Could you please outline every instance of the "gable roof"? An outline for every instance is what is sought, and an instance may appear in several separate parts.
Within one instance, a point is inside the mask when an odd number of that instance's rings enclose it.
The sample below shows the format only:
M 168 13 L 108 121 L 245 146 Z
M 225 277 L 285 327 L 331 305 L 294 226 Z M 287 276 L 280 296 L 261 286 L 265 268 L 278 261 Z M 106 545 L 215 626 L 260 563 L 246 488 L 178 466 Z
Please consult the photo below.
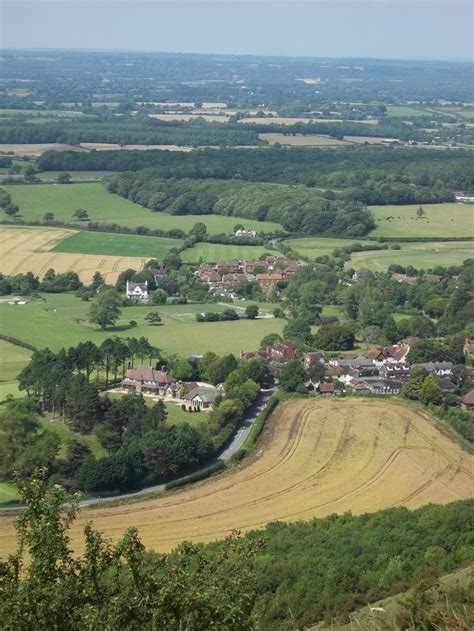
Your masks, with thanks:
M 126 378 L 141 382 L 145 381 L 150 382 L 154 382 L 166 384 L 170 384 L 176 382 L 176 379 L 168 373 L 164 371 L 156 370 L 149 366 L 141 366 L 134 369 L 130 369 L 126 371 Z
M 465 404 L 466 405 L 474 405 L 474 390 L 470 391 L 460 398 L 461 402 Z
M 214 403 L 219 393 L 216 388 L 202 387 L 197 386 L 185 394 L 183 398 L 185 400 L 193 400 L 197 395 L 204 403 Z
M 335 391 L 335 387 L 334 384 L 330 383 L 320 383 L 319 387 L 319 391 L 322 393 L 331 393 Z

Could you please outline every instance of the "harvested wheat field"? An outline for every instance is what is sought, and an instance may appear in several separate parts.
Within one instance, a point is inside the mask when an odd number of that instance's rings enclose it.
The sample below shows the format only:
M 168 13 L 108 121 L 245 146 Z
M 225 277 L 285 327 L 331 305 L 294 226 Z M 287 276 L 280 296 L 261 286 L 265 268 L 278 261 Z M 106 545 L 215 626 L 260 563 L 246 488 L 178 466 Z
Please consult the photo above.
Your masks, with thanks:
M 19 156 L 39 156 L 43 153 L 50 150 L 63 151 L 80 151 L 82 148 L 70 145 L 58 143 L 47 143 L 27 144 L 21 143 L 23 144 L 0 144 L 0 154 L 9 153 Z
M 56 252 L 51 251 L 59 242 L 75 233 L 76 231 L 58 228 L 9 227 L 1 226 L 0 231 L 0 250 L 1 272 L 7 275 L 13 275 L 30 271 L 41 278 L 50 267 L 59 273 L 73 271 L 77 273 L 83 282 L 89 283 L 96 271 L 100 271 L 108 283 L 115 282 L 120 272 L 128 268 L 141 269 L 147 258 L 80 254 Z
M 263 527 L 272 520 L 306 520 L 313 517 L 348 511 L 360 513 L 396 506 L 417 507 L 430 502 L 447 503 L 474 495 L 474 458 L 435 428 L 428 416 L 397 403 L 348 399 L 291 401 L 280 405 L 270 419 L 260 441 L 258 451 L 238 468 L 165 497 L 116 507 L 83 510 L 73 528 L 73 547 L 80 548 L 80 533 L 86 521 L 93 520 L 95 527 L 117 539 L 128 526 L 137 526 L 145 545 L 165 552 L 182 540 L 209 541 L 221 538 L 233 528 L 245 530 Z M 0 558 L 13 549 L 12 516 L 0 518 Z

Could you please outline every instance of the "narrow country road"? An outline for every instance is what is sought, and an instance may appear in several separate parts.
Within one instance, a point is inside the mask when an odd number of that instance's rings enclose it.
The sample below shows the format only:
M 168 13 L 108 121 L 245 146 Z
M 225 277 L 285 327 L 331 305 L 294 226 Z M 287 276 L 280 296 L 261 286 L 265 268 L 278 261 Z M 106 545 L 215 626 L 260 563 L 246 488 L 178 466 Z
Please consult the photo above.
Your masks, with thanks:
M 275 386 L 267 390 L 262 390 L 256 400 L 249 409 L 239 425 L 230 443 L 212 462 L 208 462 L 197 470 L 204 469 L 214 462 L 223 461 L 227 461 L 241 448 L 258 416 L 265 406 L 270 398 L 276 393 L 277 389 Z M 81 508 L 100 505 L 119 500 L 123 500 L 140 497 L 147 494 L 165 490 L 166 484 L 160 484 L 141 489 L 141 490 L 123 494 L 100 497 L 96 497 L 82 500 L 79 504 Z M 12 506 L 0 507 L 0 513 L 9 512 L 13 512 L 21 510 L 22 506 Z

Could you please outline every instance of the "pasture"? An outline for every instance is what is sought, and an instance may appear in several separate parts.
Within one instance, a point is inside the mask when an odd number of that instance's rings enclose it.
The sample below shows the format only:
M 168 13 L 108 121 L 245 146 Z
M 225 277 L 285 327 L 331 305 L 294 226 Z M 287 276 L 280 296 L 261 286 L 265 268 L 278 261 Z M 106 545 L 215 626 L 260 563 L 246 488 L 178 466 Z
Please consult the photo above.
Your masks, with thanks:
M 283 242 L 301 255 L 313 259 L 320 256 L 331 255 L 334 249 L 348 246 L 359 240 L 356 239 L 346 239 L 309 237 L 311 238 L 304 238 L 290 239 Z
M 125 256 L 155 258 L 162 260 L 171 249 L 179 247 L 183 242 L 179 240 L 157 237 L 151 237 L 110 233 L 88 232 L 79 232 L 69 236 L 57 243 L 53 250 L 55 252 L 94 254 L 100 254 L 119 257 Z M 206 243 L 198 243 L 193 247 L 185 250 L 180 254 L 184 262 L 197 262 L 201 259 L 210 262 L 221 260 L 256 260 L 263 254 L 270 252 L 262 246 L 227 245 Z
M 209 234 L 232 233 L 235 225 L 241 223 L 247 228 L 267 232 L 283 229 L 280 224 L 219 215 L 190 215 L 176 216 L 161 212 L 154 212 L 120 196 L 107 192 L 101 183 L 93 183 L 24 185 L 4 186 L 5 190 L 11 195 L 13 202 L 19 206 L 22 218 L 26 221 L 41 221 L 46 212 L 52 212 L 57 220 L 80 224 L 72 217 L 74 210 L 79 208 L 87 210 L 91 220 L 117 223 L 128 227 L 145 226 L 152 229 L 168 230 L 177 228 L 187 232 L 198 222 L 206 223 Z M 47 173 L 42 173 L 41 177 L 48 177 Z
M 182 241 L 175 239 L 111 233 L 93 232 L 76 232 L 57 242 L 52 251 L 56 252 L 118 256 L 142 257 L 163 259 L 169 251 L 182 245 Z
M 269 318 L 209 323 L 196 323 L 195 318 L 196 313 L 211 311 L 219 312 L 230 306 L 225 304 L 199 304 L 122 307 L 122 316 L 115 326 L 103 332 L 88 322 L 88 311 L 91 305 L 70 294 L 43 294 L 41 299 L 21 305 L 0 304 L 0 333 L 7 335 L 13 333 L 17 338 L 38 348 L 50 347 L 54 351 L 88 340 L 101 344 L 107 337 L 117 335 L 124 338 L 146 336 L 151 344 L 161 349 L 166 354 L 176 353 L 185 356 L 213 351 L 219 354 L 232 353 L 239 354 L 240 350 L 252 350 L 258 348 L 260 340 L 270 332 L 282 333 L 285 320 Z M 162 326 L 151 326 L 145 322 L 145 315 L 151 311 L 158 311 L 162 318 Z M 130 325 L 130 321 L 136 321 L 136 326 Z
M 81 511 L 72 529 L 72 546 L 82 549 L 82 530 L 86 521 L 92 520 L 95 528 L 116 540 L 131 525 L 136 526 L 145 545 L 159 551 L 168 551 L 183 540 L 203 542 L 221 539 L 233 529 L 245 531 L 264 527 L 268 522 L 304 520 L 349 511 L 359 514 L 396 506 L 415 508 L 431 502 L 442 504 L 473 496 L 474 458 L 436 429 L 428 415 L 391 401 L 343 400 L 294 400 L 280 404 L 268 421 L 256 451 L 239 467 L 164 497 L 113 507 L 99 507 Z M 6 515 L 0 517 L 0 556 L 4 557 L 12 551 L 14 544 L 13 517 Z
M 0 340 L 0 402 L 6 399 L 8 395 L 17 395 L 18 391 L 16 379 L 19 373 L 29 362 L 31 355 L 31 351 L 2 340 Z
M 352 253 L 351 260 L 347 263 L 347 267 L 370 269 L 374 271 L 384 271 L 392 264 L 411 265 L 417 269 L 429 269 L 439 266 L 450 266 L 461 265 L 464 260 L 474 256 L 474 241 L 457 242 L 435 242 L 401 243 L 401 250 L 383 250 Z
M 47 270 L 51 268 L 58 272 L 75 271 L 84 283 L 89 283 L 96 271 L 100 271 L 108 283 L 114 283 L 120 272 L 130 268 L 141 270 L 148 257 L 139 258 L 127 256 L 107 256 L 100 253 L 96 255 L 57 252 L 53 251 L 55 244 L 75 234 L 73 230 L 51 228 L 9 227 L 1 226 L 0 231 L 0 250 L 2 254 L 2 272 L 7 275 L 12 275 L 31 271 L 36 275 L 42 277 Z M 10 334 L 15 331 L 14 327 L 3 333 Z
M 376 227 L 369 236 L 400 237 L 435 237 L 439 238 L 452 237 L 469 237 L 474 236 L 474 204 L 443 203 L 441 204 L 422 204 L 425 214 L 423 218 L 418 218 L 416 212 L 421 204 L 407 205 L 401 205 L 369 206 L 376 222 Z

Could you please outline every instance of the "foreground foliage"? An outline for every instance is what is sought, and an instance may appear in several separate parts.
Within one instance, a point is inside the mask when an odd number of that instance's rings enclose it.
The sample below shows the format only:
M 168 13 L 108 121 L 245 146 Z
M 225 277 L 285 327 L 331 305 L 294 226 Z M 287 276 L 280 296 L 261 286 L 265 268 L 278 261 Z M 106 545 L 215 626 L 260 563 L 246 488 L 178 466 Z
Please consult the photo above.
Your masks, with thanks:
M 396 629 L 468 629 L 469 595 L 467 590 L 456 595 L 456 612 L 437 597 L 436 576 L 473 559 L 473 537 L 469 529 L 474 507 L 472 499 L 443 506 L 427 506 L 416 511 L 396 508 L 368 515 L 354 516 L 348 514 L 292 524 L 274 523 L 243 538 L 234 533 L 223 542 L 207 545 L 181 544 L 170 556 L 146 552 L 135 529 L 130 529 L 117 544 L 110 543 L 89 524 L 85 527 L 83 555 L 73 557 L 67 532 L 76 514 L 76 499 L 65 509 L 66 496 L 60 487 L 47 488 L 41 476 L 36 476 L 31 483 L 20 485 L 23 499 L 27 506 L 17 521 L 18 550 L 5 562 L 0 564 L 0 613 L 3 629 L 14 630 L 33 629 L 171 629 L 190 630 L 300 629 L 319 621 L 346 620 L 349 612 L 382 598 L 415 587 L 398 618 Z M 458 626 L 445 626 L 450 620 Z
M 84 552 L 82 556 L 73 556 L 69 546 L 68 529 L 76 514 L 76 500 L 68 509 L 61 508 L 67 498 L 61 487 L 47 488 L 39 475 L 30 483 L 19 487 L 27 507 L 17 521 L 18 550 L 6 562 L 0 564 L 0 614 L 3 629 L 7 630 L 130 629 L 140 628 L 194 630 L 220 629 L 227 630 L 251 628 L 251 614 L 254 598 L 251 591 L 253 557 L 263 543 L 263 539 L 243 540 L 235 532 L 228 537 L 217 553 L 209 554 L 209 550 L 184 543 L 171 555 L 155 555 L 150 559 L 135 529 L 130 529 L 117 544 L 112 544 L 88 524 L 84 532 Z M 25 558 L 27 553 L 30 557 L 27 565 Z

